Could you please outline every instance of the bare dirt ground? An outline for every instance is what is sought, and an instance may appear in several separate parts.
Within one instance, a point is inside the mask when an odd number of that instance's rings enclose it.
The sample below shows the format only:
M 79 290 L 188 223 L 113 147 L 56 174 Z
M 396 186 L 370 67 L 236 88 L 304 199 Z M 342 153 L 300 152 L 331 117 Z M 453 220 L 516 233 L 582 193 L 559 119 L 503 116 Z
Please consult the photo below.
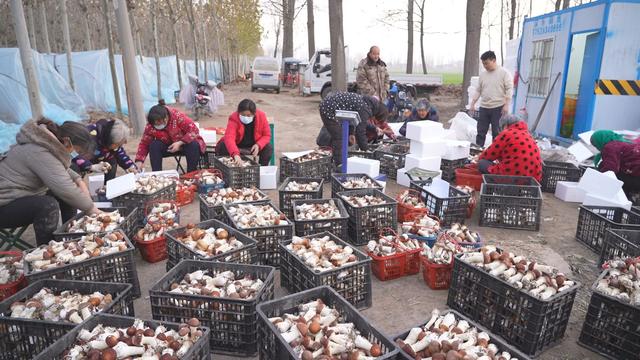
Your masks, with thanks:
M 518 254 L 522 254 L 559 268 L 571 278 L 583 284 L 578 292 L 565 336 L 560 343 L 544 352 L 538 359 L 601 359 L 602 357 L 579 346 L 577 342 L 590 298 L 590 287 L 598 275 L 596 254 L 574 240 L 579 206 L 557 200 L 552 194 L 543 193 L 544 199 L 540 232 L 512 231 L 478 226 L 477 213 L 466 223 L 480 233 L 485 243 L 494 244 Z M 202 121 L 200 126 L 225 126 L 227 117 L 235 108 L 238 102 L 244 98 L 253 99 L 275 124 L 275 142 L 277 153 L 315 148 L 315 139 L 321 126 L 318 110 L 320 96 L 302 97 L 290 91 L 284 91 L 280 94 L 261 92 L 251 93 L 249 84 L 228 86 L 225 90 L 226 104 L 214 115 Z M 428 289 L 420 274 L 391 281 L 382 282 L 373 277 L 373 306 L 361 312 L 376 327 L 388 335 L 392 336 L 428 319 L 432 308 L 446 309 L 447 290 L 436 291 Z M 137 266 L 143 296 L 135 301 L 136 316 L 143 318 L 151 318 L 148 289 L 165 274 L 165 263 L 148 264 L 136 253 Z M 459 97 L 455 97 L 456 91 L 446 91 L 433 94 L 430 101 L 438 107 L 442 119 L 450 119 L 459 109 Z M 182 224 L 199 222 L 198 200 L 182 209 L 181 220 Z M 387 184 L 386 194 L 394 197 L 401 188 L 392 181 Z M 135 154 L 138 139 L 132 139 L 127 146 L 129 154 Z M 287 294 L 276 280 L 276 298 Z M 165 169 L 172 169 L 176 164 L 166 158 Z M 271 190 L 268 195 L 277 203 L 277 191 Z M 214 359 L 236 359 L 229 356 L 215 355 Z M 325 188 L 325 194 L 331 193 L 329 188 Z

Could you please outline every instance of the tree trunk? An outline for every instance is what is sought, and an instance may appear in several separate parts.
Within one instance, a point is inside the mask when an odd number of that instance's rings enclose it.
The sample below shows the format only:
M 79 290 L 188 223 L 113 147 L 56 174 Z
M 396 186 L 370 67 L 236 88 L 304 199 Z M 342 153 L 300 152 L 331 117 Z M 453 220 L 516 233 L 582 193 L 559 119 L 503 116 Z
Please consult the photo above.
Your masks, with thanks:
M 293 56 L 293 25 L 295 10 L 295 0 L 283 0 L 283 41 L 282 58 L 291 57 Z
M 102 0 L 102 5 L 106 32 L 108 52 L 110 69 L 113 89 L 114 89 L 115 104 L 116 108 L 116 112 L 118 116 L 122 116 L 122 109 L 120 96 L 119 91 L 119 87 L 116 69 L 115 64 L 113 42 L 112 36 L 112 32 L 110 20 L 110 9 L 107 0 Z
M 510 0 L 511 6 L 510 11 L 511 9 L 511 14 L 509 22 L 509 38 L 511 41 L 514 37 L 514 24 L 516 20 L 517 0 Z
M 29 24 L 29 36 L 31 43 L 32 48 L 37 51 L 37 38 L 35 28 L 35 21 L 33 11 L 33 6 L 28 4 L 27 8 L 28 14 L 27 13 Z
M 44 1 L 41 1 L 39 7 L 41 19 L 41 25 L 43 34 L 44 48 L 47 54 L 51 54 L 51 48 L 49 38 L 47 17 L 45 3 Z
M 422 64 L 423 74 L 427 74 L 427 70 L 424 49 L 424 13 L 425 1 L 427 0 L 422 0 L 421 6 L 419 7 L 420 15 L 420 42 L 421 58 Z
M 199 77 L 199 69 L 198 56 L 197 41 L 194 12 L 193 5 L 193 1 L 187 0 L 187 7 L 186 11 L 189 21 L 191 29 L 193 44 L 194 53 L 195 67 L 195 73 L 196 77 Z
M 561 6 L 562 0 L 555 0 L 555 11 L 559 11 Z
M 90 29 L 88 17 L 88 13 L 84 13 L 83 19 L 85 30 L 85 40 L 86 50 L 88 51 L 93 49 L 93 47 L 91 39 L 91 35 L 92 33 Z
M 315 36 L 314 21 L 314 17 L 313 0 L 308 0 L 306 5 L 307 9 L 307 20 L 308 42 L 308 59 L 311 59 L 315 52 Z
M 129 15 L 131 23 L 133 26 L 133 30 L 135 34 L 136 39 L 137 51 L 141 63 L 145 62 L 144 61 L 142 55 L 142 44 L 140 35 L 140 31 L 137 23 L 135 14 L 132 11 Z
M 414 9 L 413 11 L 414 0 L 408 0 L 407 19 L 408 30 L 407 37 L 408 35 L 407 42 L 407 56 L 406 73 L 411 74 L 413 70 L 413 30 L 414 32 L 413 25 L 413 15 Z
M 206 33 L 206 28 L 205 23 L 203 18 L 202 23 L 202 36 L 204 48 L 203 56 L 204 70 L 204 81 L 205 83 L 208 79 L 208 71 L 207 67 L 208 65 L 207 61 L 208 49 Z
M 152 31 L 154 54 L 155 62 L 156 66 L 157 88 L 157 96 L 158 100 L 163 99 L 162 93 L 161 80 L 160 62 L 159 57 L 158 38 L 157 29 L 157 0 L 152 0 L 151 5 L 151 13 Z
M 75 86 L 73 77 L 72 60 L 71 51 L 72 53 L 68 19 L 68 13 L 66 4 L 66 0 L 60 0 L 62 16 L 63 28 L 63 33 L 66 55 L 67 61 L 67 65 L 69 81 L 71 88 L 75 90 Z
M 500 26 L 500 45 L 501 61 L 500 66 L 504 65 L 504 1 L 507 1 L 505 0 L 500 0 L 501 2 Z
M 276 30 L 276 38 L 274 51 L 273 56 L 275 59 L 277 56 L 279 41 L 280 32 L 281 30 L 282 21 L 281 17 L 278 21 L 278 24 Z
M 168 0 L 167 5 L 170 17 L 171 23 L 171 27 L 173 32 L 174 48 L 173 46 L 176 60 L 176 64 L 177 76 L 179 85 L 179 89 L 182 90 L 182 77 L 180 65 L 179 49 L 178 44 L 178 33 L 176 28 L 177 26 L 177 19 L 170 0 Z
M 570 0 L 563 0 L 562 9 L 568 9 L 566 8 L 570 7 Z
M 468 93 L 467 89 L 469 85 L 471 77 L 478 75 L 479 61 L 479 50 L 481 31 L 482 14 L 483 12 L 485 0 L 476 0 L 472 1 L 468 1 L 466 8 L 466 38 L 464 64 L 462 94 L 461 104 L 464 106 L 468 98 Z
M 329 0 L 329 18 L 330 32 L 331 54 L 331 62 L 332 68 L 331 72 L 332 82 L 332 91 L 347 91 L 347 81 L 343 31 L 343 15 L 342 0 Z M 366 121 L 365 119 L 361 119 L 362 121 Z
M 31 109 L 32 119 L 37 119 L 41 117 L 43 113 L 42 104 L 40 97 L 39 85 L 33 62 L 33 51 L 30 44 L 28 31 L 23 8 L 22 0 L 11 0 L 10 4 L 14 22 L 14 28 L 20 53 L 21 62 L 25 79 Z
M 130 122 L 133 126 L 135 135 L 141 135 L 145 126 L 145 117 L 142 97 L 135 57 L 135 52 L 129 19 L 126 0 L 114 0 L 114 5 L 116 13 L 117 26 L 119 35 L 119 40 L 123 52 L 122 56 L 125 70 L 127 75 L 127 90 L 129 102 L 129 118 Z

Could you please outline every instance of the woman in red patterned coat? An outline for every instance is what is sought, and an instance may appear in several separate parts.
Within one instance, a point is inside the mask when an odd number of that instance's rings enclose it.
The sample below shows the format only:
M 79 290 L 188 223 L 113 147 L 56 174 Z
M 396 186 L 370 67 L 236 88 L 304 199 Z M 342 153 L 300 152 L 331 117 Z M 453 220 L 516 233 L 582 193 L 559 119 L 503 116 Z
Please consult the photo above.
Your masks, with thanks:
M 136 154 L 136 165 L 140 170 L 148 154 L 150 158 L 152 171 L 162 171 L 162 158 L 178 155 L 182 155 L 186 157 L 187 161 L 187 172 L 196 171 L 200 156 L 204 153 L 206 146 L 204 141 L 200 135 L 198 128 L 192 120 L 183 113 L 173 108 L 167 107 L 162 99 L 159 104 L 151 108 L 147 116 L 148 123 L 146 126 Z
M 501 175 L 530 176 L 540 182 L 542 178 L 542 164 L 539 149 L 536 142 L 529 133 L 527 123 L 519 116 L 511 114 L 505 114 L 500 120 L 500 127 L 502 130 L 494 140 L 491 145 L 480 154 L 478 164 L 478 168 L 481 173 L 487 173 Z

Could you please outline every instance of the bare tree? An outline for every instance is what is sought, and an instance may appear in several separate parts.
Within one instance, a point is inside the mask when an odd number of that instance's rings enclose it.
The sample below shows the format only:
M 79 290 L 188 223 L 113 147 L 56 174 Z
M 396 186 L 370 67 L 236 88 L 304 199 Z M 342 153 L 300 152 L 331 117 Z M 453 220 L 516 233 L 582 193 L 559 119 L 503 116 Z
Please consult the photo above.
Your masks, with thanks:
M 141 63 L 145 62 L 144 61 L 142 56 L 143 52 L 141 38 L 140 34 L 140 30 L 136 19 L 135 10 L 136 7 L 133 0 L 127 0 L 128 11 L 129 13 L 130 22 L 133 27 L 133 31 L 135 35 L 137 48 L 137 52 L 140 58 Z
M 308 46 L 308 57 L 310 60 L 315 52 L 315 36 L 314 21 L 314 17 L 313 0 L 306 0 L 307 14 L 307 24 Z
M 347 82 L 345 56 L 344 46 L 343 23 L 343 15 L 342 0 L 329 0 L 329 15 L 330 37 L 332 61 L 331 66 L 332 91 L 347 91 Z
M 413 70 L 413 42 L 414 22 L 413 18 L 414 14 L 414 0 L 408 0 L 407 17 L 407 25 L 408 23 L 407 32 L 407 56 L 406 73 L 411 74 Z
M 509 40 L 513 39 L 514 37 L 514 24 L 516 20 L 517 4 L 517 0 L 510 0 L 510 12 L 511 14 L 509 20 Z
M 293 57 L 293 24 L 295 12 L 295 0 L 283 0 L 283 42 L 282 57 Z
M 171 0 L 166 0 L 167 4 L 167 9 L 169 13 L 169 18 L 171 23 L 171 27 L 173 32 L 173 49 L 175 54 L 178 83 L 180 90 L 182 89 L 182 77 L 180 65 L 180 61 L 178 43 L 178 35 L 177 30 L 178 16 L 180 5 L 179 0 L 176 4 L 176 8 L 175 10 Z
M 27 14 L 29 25 L 29 35 L 32 48 L 36 50 L 37 52 L 37 43 L 35 27 L 35 21 L 33 11 L 33 6 L 35 6 L 35 4 L 31 0 L 27 5 Z
M 507 0 L 500 0 L 501 4 L 500 19 L 500 54 L 501 61 L 500 66 L 504 65 L 504 2 Z
M 41 24 L 43 35 L 44 44 L 46 53 L 49 54 L 51 53 L 51 48 L 49 38 L 48 30 L 48 26 L 46 10 L 46 5 L 44 0 L 41 0 L 39 6 L 40 13 L 41 19 Z
M 78 4 L 82 12 L 82 21 L 84 26 L 85 44 L 87 50 L 91 50 L 93 47 L 91 39 L 91 33 L 89 25 L 89 12 L 87 4 L 87 2 L 83 0 L 78 0 Z
M 282 25 L 282 18 L 278 18 L 278 22 L 276 27 L 276 31 L 275 33 L 276 35 L 275 44 L 273 56 L 274 58 L 277 57 L 277 53 L 279 44 L 279 37 Z
M 66 4 L 66 0 L 60 0 L 62 21 L 63 23 L 63 33 L 66 55 L 67 61 L 67 65 L 69 81 L 71 88 L 75 90 L 75 86 L 73 77 L 72 64 L 72 58 L 71 54 L 72 50 L 71 45 L 69 28 L 68 19 L 68 13 Z
M 114 93 L 116 109 L 116 113 L 120 116 L 122 115 L 122 110 L 117 74 L 115 64 L 114 53 L 114 49 L 110 16 L 110 8 L 106 0 L 102 0 L 102 6 L 103 14 L 105 25 L 107 41 L 108 53 L 111 76 Z
M 420 46 L 423 74 L 427 74 L 427 70 L 425 58 L 424 47 L 424 24 L 425 16 L 424 12 L 425 8 L 425 0 L 416 0 L 415 5 L 418 9 L 419 16 L 420 38 Z
M 157 96 L 159 100 L 163 98 L 162 94 L 161 79 L 160 63 L 159 56 L 158 42 L 157 19 L 159 10 L 158 7 L 157 0 L 151 0 L 151 17 L 152 31 L 153 41 L 154 55 L 156 67 L 157 89 Z
M 186 0 L 187 4 L 186 5 L 186 13 L 190 24 L 192 36 L 193 46 L 194 51 L 195 69 L 195 73 L 196 77 L 199 77 L 199 70 L 197 38 L 196 34 L 195 19 L 193 1 L 189 0 Z
M 568 9 L 566 8 L 570 7 L 570 0 L 563 0 L 562 9 Z
M 207 35 L 206 22 L 203 18 L 202 23 L 202 37 L 204 48 L 203 54 L 204 72 L 204 81 L 205 83 L 208 79 L 208 52 Z
M 466 9 L 466 38 L 462 89 L 463 91 L 461 102 L 463 105 L 468 97 L 468 93 L 467 89 L 469 85 L 471 77 L 478 75 L 479 63 L 479 50 L 481 31 L 481 23 L 485 0 L 475 0 L 473 1 L 468 1 Z

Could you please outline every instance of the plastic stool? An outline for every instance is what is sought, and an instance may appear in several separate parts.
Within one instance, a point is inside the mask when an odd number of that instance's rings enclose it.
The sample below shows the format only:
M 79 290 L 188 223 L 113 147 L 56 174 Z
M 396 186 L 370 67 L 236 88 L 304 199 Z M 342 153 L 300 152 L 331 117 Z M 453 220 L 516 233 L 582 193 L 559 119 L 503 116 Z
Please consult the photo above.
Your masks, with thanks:
M 16 248 L 22 250 L 26 250 L 34 247 L 20 238 L 24 232 L 25 232 L 29 225 L 20 227 L 16 228 L 10 228 L 0 229 L 0 250 L 4 251 L 9 250 L 15 247 Z

